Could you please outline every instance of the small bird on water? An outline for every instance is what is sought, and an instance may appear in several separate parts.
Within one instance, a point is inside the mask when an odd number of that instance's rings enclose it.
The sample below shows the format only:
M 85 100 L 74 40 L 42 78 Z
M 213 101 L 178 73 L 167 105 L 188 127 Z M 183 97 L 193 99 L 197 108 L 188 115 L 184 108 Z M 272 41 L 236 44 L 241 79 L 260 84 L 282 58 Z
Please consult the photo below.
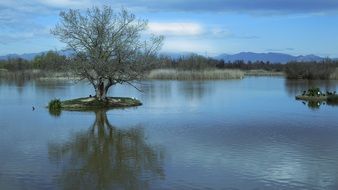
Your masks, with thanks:
M 32 105 L 32 111 L 36 110 L 35 109 L 34 105 L 33 107 Z

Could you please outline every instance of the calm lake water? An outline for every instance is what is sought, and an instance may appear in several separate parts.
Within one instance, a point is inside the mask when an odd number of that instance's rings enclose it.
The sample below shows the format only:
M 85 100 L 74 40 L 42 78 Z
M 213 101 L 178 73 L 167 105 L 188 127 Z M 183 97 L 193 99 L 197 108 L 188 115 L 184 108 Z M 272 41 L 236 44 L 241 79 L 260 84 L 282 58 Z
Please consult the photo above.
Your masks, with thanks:
M 128 86 L 118 86 L 110 90 L 111 96 L 130 96 L 140 99 L 144 105 L 136 108 L 91 112 L 62 112 L 60 116 L 52 116 L 44 106 L 53 98 L 67 99 L 86 96 L 92 93 L 92 87 L 85 83 L 38 81 L 25 83 L 0 81 L 0 189 L 182 189 L 223 189 L 227 190 L 302 189 L 338 189 L 338 108 L 330 105 L 308 105 L 294 99 L 295 95 L 312 86 L 319 86 L 324 90 L 337 90 L 338 81 L 289 81 L 279 77 L 248 77 L 242 80 L 177 82 L 179 81 L 144 81 L 140 86 L 142 93 Z M 33 112 L 32 105 L 36 108 Z

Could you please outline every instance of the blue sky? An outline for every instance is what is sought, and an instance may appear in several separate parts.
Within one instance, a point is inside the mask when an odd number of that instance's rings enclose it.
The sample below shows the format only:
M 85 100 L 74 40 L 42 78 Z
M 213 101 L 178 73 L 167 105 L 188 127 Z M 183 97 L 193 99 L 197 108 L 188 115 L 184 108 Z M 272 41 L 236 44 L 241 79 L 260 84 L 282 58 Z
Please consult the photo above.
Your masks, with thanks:
M 210 55 L 216 55 L 222 53 L 236 53 L 244 51 L 259 52 L 277 52 L 295 55 L 313 54 L 331 57 L 338 57 L 338 9 L 338 0 L 207 0 L 161 0 L 141 0 L 137 1 L 125 0 L 104 1 L 94 0 L 0 0 L 0 55 L 15 53 L 19 54 L 63 49 L 65 45 L 61 43 L 48 32 L 57 23 L 59 11 L 70 8 L 83 10 L 94 5 L 110 5 L 118 10 L 123 6 L 136 14 L 140 18 L 148 19 L 150 32 L 166 36 L 162 51 L 171 52 L 193 52 Z

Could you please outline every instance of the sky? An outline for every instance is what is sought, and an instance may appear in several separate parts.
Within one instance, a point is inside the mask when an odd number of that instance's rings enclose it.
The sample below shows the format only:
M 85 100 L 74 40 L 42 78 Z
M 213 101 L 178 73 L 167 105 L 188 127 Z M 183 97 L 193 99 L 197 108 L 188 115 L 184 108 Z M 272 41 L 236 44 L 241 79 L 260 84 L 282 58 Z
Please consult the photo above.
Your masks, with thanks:
M 61 50 L 67 47 L 50 34 L 50 29 L 54 27 L 58 21 L 60 10 L 75 9 L 85 10 L 94 6 L 111 5 L 117 12 L 123 7 L 134 13 L 139 18 L 149 20 L 148 30 L 152 33 L 166 36 L 161 52 L 193 52 L 209 56 L 213 56 L 224 53 L 231 54 L 242 52 L 254 52 L 261 53 L 270 52 L 285 53 L 293 55 L 302 55 L 313 54 L 326 57 L 338 57 L 338 9 L 338 0 L 183 0 L 141 0 L 135 1 L 127 0 L 0 0 L 0 55 L 12 54 L 35 53 L 50 50 Z

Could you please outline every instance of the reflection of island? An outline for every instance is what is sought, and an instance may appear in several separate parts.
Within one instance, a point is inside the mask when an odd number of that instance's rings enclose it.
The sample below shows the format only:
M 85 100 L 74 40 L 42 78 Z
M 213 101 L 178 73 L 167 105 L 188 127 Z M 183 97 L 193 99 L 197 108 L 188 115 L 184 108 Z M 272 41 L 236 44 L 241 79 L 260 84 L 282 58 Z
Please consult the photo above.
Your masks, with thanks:
M 147 189 L 151 179 L 160 179 L 164 178 L 163 163 L 163 150 L 154 148 L 147 144 L 142 130 L 138 128 L 128 129 L 119 129 L 112 126 L 109 122 L 105 111 L 96 111 L 96 121 L 89 130 L 75 135 L 68 143 L 58 144 L 49 144 L 49 155 L 51 160 L 63 166 L 62 174 L 58 178 L 59 182 L 63 189 Z
M 318 101 L 309 101 L 307 102 L 303 101 L 303 104 L 308 106 L 308 108 L 314 110 L 319 109 L 322 104 L 326 104 L 324 102 Z
M 325 105 L 329 106 L 333 106 L 334 107 L 338 106 L 338 103 L 334 102 L 320 101 L 303 101 L 301 102 L 309 108 L 309 109 L 316 110 L 320 108 L 321 106 L 325 106 Z

